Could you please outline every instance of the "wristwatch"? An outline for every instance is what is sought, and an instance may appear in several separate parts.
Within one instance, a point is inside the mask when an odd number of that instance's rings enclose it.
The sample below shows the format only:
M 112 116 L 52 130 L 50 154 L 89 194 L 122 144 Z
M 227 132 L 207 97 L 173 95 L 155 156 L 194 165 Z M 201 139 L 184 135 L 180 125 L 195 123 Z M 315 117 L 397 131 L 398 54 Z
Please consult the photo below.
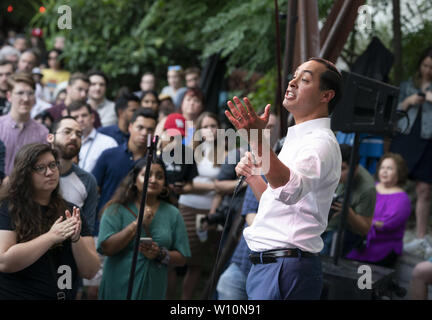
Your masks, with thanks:
M 158 255 L 155 259 L 158 263 L 165 265 L 168 265 L 170 258 L 170 256 L 168 250 L 164 247 L 160 247 Z

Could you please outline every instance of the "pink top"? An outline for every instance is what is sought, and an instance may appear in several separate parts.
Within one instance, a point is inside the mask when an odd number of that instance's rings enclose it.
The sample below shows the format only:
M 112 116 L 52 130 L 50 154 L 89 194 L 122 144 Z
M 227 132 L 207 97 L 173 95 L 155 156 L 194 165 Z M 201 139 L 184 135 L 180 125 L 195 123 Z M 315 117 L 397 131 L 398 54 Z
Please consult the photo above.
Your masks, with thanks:
M 9 114 L 0 117 L 0 140 L 2 140 L 6 148 L 5 167 L 5 173 L 9 176 L 12 171 L 15 156 L 21 147 L 27 144 L 34 143 L 47 143 L 48 129 L 44 126 L 31 119 L 24 123 L 24 125 L 21 130 Z

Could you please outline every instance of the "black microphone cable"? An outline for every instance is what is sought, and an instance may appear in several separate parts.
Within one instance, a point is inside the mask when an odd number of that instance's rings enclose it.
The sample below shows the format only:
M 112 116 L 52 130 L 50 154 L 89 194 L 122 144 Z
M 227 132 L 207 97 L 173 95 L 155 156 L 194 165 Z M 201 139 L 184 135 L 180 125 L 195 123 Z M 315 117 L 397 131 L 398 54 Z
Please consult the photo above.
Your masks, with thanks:
M 235 188 L 229 205 L 226 210 L 228 210 L 227 214 L 226 215 L 225 222 L 221 238 L 219 245 L 215 262 L 213 270 L 211 277 L 211 284 L 210 289 L 208 295 L 208 300 L 211 300 L 213 293 L 216 288 L 215 287 L 214 288 L 215 284 L 216 275 L 222 247 L 222 241 L 224 238 L 226 233 L 228 221 L 230 221 L 231 210 L 233 206 L 235 197 L 241 188 L 242 185 L 246 178 L 245 176 L 240 176 L 240 177 L 237 184 Z M 238 211 L 233 213 L 238 214 Z M 234 217 L 231 221 L 234 221 Z

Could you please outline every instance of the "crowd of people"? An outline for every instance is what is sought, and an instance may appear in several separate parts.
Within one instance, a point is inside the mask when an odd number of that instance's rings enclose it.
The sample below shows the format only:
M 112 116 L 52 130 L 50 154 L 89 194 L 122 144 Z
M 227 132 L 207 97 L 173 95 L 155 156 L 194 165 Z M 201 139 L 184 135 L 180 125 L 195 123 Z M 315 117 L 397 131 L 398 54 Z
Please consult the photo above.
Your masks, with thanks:
M 46 50 L 40 32 L 33 31 L 29 39 L 21 34 L 7 40 L 0 50 L 0 299 L 126 299 L 136 231 L 141 227 L 141 236 L 147 238 L 140 243 L 132 299 L 201 299 L 200 284 L 204 282 L 203 269 L 214 262 L 222 233 L 220 223 L 209 223 L 225 209 L 237 184 L 238 167 L 227 159 L 240 160 L 245 151 L 225 144 L 223 149 L 218 149 L 218 129 L 224 128 L 218 115 L 206 111 L 204 95 L 200 88 L 200 68 L 194 67 L 184 69 L 177 65 L 167 67 L 167 86 L 160 88 L 161 81 L 151 72 L 144 72 L 137 87 L 123 89 L 113 100 L 108 100 L 110 77 L 100 70 L 85 70 L 73 73 L 66 69 L 62 54 L 66 40 L 60 36 L 52 49 Z M 417 74 L 401 86 L 400 109 L 407 111 L 409 120 L 405 134 L 395 138 L 390 153 L 384 154 L 378 163 L 375 178 L 357 162 L 347 216 L 347 226 L 342 253 L 345 258 L 392 268 L 404 250 L 426 259 L 413 270 L 411 289 L 413 298 L 427 299 L 427 284 L 432 283 L 432 247 L 427 231 L 432 179 L 431 115 L 432 105 L 432 50 L 428 49 L 420 59 Z M 275 244 L 282 231 L 274 229 L 275 239 L 257 239 L 252 235 L 264 222 L 262 218 L 283 211 L 282 200 L 274 202 L 264 190 L 265 180 L 257 180 L 258 187 L 251 187 L 249 176 L 249 186 L 244 182 L 234 208 L 245 218 L 245 236 L 241 236 L 232 257 L 227 263 L 216 286 L 217 298 L 223 299 L 260 298 L 262 288 L 250 274 L 257 275 L 259 265 L 251 261 L 261 242 Z M 305 246 L 324 255 L 331 255 L 342 209 L 342 201 L 350 165 L 351 147 L 342 143 L 327 159 L 332 166 L 325 185 L 337 185 L 328 220 L 319 222 L 322 231 L 315 240 L 305 240 Z M 404 188 L 408 178 L 416 182 L 417 239 L 404 246 L 403 241 L 406 224 L 412 211 L 410 198 Z M 137 225 L 148 153 L 148 135 L 161 136 L 151 167 L 142 227 Z M 260 113 L 265 121 L 259 125 L 270 129 L 275 152 L 279 152 L 285 140 L 276 143 L 278 117 L 267 108 Z M 305 286 L 319 286 L 320 275 L 315 274 L 317 261 L 313 258 L 305 268 L 315 275 L 303 280 Z M 61 287 L 58 280 L 69 269 L 72 279 Z M 230 119 L 233 124 L 240 124 L 243 114 L 236 114 L 230 101 L 229 106 L 237 120 Z M 247 276 L 256 287 L 246 291 Z M 302 204 L 311 193 L 298 193 Z M 271 186 L 283 176 L 270 177 Z M 299 297 L 311 297 L 297 288 Z M 175 150 L 181 150 L 181 157 L 175 160 Z M 285 149 L 281 157 L 293 157 Z M 324 62 L 316 60 L 308 63 L 313 66 Z M 289 86 L 302 86 L 293 79 Z M 295 128 L 298 135 L 306 129 Z M 297 121 L 305 116 L 297 112 Z M 339 150 L 343 161 L 338 165 Z M 303 240 L 298 238 L 300 248 Z

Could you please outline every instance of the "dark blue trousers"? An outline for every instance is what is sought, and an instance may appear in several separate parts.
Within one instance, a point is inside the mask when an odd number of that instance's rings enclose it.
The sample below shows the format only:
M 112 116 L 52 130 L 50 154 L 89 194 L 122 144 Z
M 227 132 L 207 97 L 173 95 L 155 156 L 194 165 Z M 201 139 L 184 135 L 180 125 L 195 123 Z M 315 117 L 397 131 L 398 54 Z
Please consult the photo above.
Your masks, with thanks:
M 322 270 L 320 256 L 314 257 L 293 257 L 277 258 L 277 262 L 265 264 L 257 264 L 253 265 L 249 273 L 246 284 L 246 288 L 249 300 L 320 300 L 323 283 Z

